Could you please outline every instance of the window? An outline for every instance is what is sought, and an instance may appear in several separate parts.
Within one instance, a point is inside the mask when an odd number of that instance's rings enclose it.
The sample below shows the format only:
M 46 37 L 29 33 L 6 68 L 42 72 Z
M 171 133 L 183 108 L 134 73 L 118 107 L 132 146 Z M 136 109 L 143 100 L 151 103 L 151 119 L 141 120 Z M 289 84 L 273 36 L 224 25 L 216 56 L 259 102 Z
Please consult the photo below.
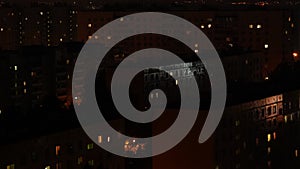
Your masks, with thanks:
M 87 150 L 91 150 L 95 147 L 93 147 L 93 143 L 91 143 L 87 145 Z
M 89 166 L 94 166 L 94 160 L 89 160 L 88 163 Z
M 9 169 L 15 169 L 15 164 L 10 164 L 9 166 L 8 164 L 6 168 Z
M 275 106 L 277 105 L 273 106 L 273 114 L 276 114 L 277 112 L 277 106 Z
M 298 152 L 299 153 L 297 149 L 295 151 L 295 157 L 298 157 L 299 156 Z
M 271 134 L 268 134 L 267 137 L 267 141 L 270 142 L 271 140 Z
M 253 24 L 250 24 L 249 27 L 251 29 L 253 29 Z
M 55 152 L 56 156 L 60 155 L 61 146 L 57 145 L 55 148 Z
M 262 27 L 262 25 L 258 24 L 257 27 L 257 29 L 261 29 Z
M 88 27 L 91 28 L 92 26 L 91 22 L 90 24 L 89 22 Z
M 79 165 L 83 163 L 83 157 L 81 155 L 79 158 L 78 156 L 77 163 Z
M 98 143 L 102 143 L 102 136 L 98 136 Z
M 51 167 L 50 166 L 46 166 L 45 169 L 51 169 Z
M 269 117 L 271 114 L 271 107 L 268 107 L 267 110 Z

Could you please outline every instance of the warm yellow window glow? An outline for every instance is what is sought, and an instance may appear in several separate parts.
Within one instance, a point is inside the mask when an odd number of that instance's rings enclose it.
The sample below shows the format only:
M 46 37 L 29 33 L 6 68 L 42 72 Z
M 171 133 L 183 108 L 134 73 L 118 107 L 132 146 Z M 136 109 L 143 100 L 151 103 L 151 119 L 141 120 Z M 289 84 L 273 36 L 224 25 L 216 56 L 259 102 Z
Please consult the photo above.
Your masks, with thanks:
M 204 29 L 206 27 L 203 25 L 201 25 L 201 29 Z
M 197 53 L 199 52 L 198 49 L 195 49 L 194 52 Z
M 77 163 L 79 165 L 83 163 L 83 157 L 81 155 L 79 158 L 78 156 Z
M 107 142 L 110 142 L 110 137 L 107 137 Z
M 208 24 L 208 28 L 211 28 L 212 26 L 212 24 Z
M 26 81 L 25 82 L 24 80 L 23 85 L 26 86 Z
M 288 119 L 287 116 L 284 116 L 285 123 L 287 123 Z
M 298 152 L 299 153 L 297 149 L 295 151 L 295 157 L 298 157 L 299 156 Z
M 18 69 L 18 67 L 16 66 L 14 66 L 14 70 L 17 71 Z
M 253 29 L 253 24 L 250 24 L 249 27 L 251 29 Z
M 271 134 L 268 134 L 267 137 L 267 141 L 270 142 L 271 140 Z
M 90 24 L 89 22 L 88 27 L 91 28 L 92 26 L 91 22 Z
M 98 136 L 98 143 L 102 143 L 102 136 Z
M 46 166 L 45 169 L 51 169 L 51 167 L 50 166 Z

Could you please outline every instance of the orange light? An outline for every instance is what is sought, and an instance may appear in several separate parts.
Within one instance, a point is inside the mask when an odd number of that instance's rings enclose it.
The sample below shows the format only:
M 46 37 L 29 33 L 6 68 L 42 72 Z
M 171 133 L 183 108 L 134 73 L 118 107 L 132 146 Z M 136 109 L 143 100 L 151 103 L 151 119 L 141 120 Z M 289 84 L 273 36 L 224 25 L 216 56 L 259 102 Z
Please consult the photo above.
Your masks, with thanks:
M 295 57 L 298 57 L 298 53 L 297 52 L 293 52 L 292 56 L 293 54 L 293 57 L 297 58 Z

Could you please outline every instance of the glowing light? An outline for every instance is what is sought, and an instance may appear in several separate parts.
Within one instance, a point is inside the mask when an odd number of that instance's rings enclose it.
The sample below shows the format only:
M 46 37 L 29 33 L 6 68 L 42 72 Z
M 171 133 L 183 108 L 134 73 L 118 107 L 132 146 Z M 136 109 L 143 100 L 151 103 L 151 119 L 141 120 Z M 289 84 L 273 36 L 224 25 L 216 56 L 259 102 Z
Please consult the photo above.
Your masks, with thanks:
M 46 166 L 45 169 L 50 169 L 50 166 Z
M 102 143 L 102 136 L 98 136 L 98 143 Z
M 0 31 L 3 32 L 4 30 L 4 28 L 0 28 Z
M 275 141 L 276 139 L 276 132 L 273 132 L 273 137 Z
M 55 153 L 56 151 L 56 156 L 58 156 L 60 152 L 61 147 L 58 145 L 57 147 L 56 145 L 55 151 L 56 149 Z
M 293 52 L 293 54 L 292 54 L 294 58 L 298 57 L 299 54 L 297 52 Z
M 285 123 L 287 123 L 288 119 L 288 117 L 286 116 L 284 116 Z
M 253 29 L 254 25 L 253 27 L 253 24 L 250 24 L 249 27 L 251 29 Z
M 14 70 L 17 71 L 18 69 L 18 67 L 16 66 L 14 66 Z
M 212 26 L 212 24 L 208 24 L 208 28 L 211 28 Z
M 60 38 L 60 42 L 64 41 L 62 40 L 64 39 Z
M 110 137 L 107 137 L 107 142 L 110 142 Z
M 261 29 L 262 27 L 262 25 L 258 24 L 257 27 L 257 29 Z
M 296 148 L 295 153 L 295 157 L 298 157 L 299 156 L 298 151 Z
M 268 134 L 267 137 L 267 141 L 270 142 L 271 140 L 271 134 Z
M 121 22 L 125 20 L 124 19 L 122 16 L 120 19 Z
M 265 77 L 265 80 L 269 80 L 269 77 Z
M 198 49 L 195 49 L 194 52 L 197 53 L 199 52 Z
M 88 24 L 88 27 L 91 28 L 92 26 L 92 24 Z
M 206 27 L 203 25 L 201 25 L 201 29 L 204 29 Z
M 267 45 L 266 43 L 264 46 L 265 49 L 268 49 L 269 47 L 268 43 Z
M 41 11 L 40 14 L 41 15 L 45 14 Z

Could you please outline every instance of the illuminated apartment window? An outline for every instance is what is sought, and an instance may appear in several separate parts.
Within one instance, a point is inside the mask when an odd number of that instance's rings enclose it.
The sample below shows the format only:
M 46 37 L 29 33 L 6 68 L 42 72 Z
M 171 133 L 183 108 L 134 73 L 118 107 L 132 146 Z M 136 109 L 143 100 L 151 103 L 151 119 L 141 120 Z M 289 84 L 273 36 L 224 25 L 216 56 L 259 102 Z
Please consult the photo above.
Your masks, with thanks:
M 89 166 L 94 166 L 94 160 L 89 160 L 88 163 Z
M 46 166 L 45 169 L 51 169 L 51 167 L 50 166 Z
M 107 142 L 110 142 L 110 137 L 107 137 Z
M 3 32 L 4 30 L 4 28 L 0 28 L 0 31 Z
M 25 80 L 23 83 L 23 84 L 25 87 L 27 83 L 26 82 Z
M 15 169 L 15 164 L 9 164 L 11 165 L 7 165 L 6 169 Z
M 83 163 L 83 157 L 81 155 L 79 158 L 78 156 L 77 163 L 79 165 Z
M 257 27 L 257 29 L 261 29 L 262 27 L 262 25 L 258 24 Z
M 273 132 L 273 139 L 276 140 L 276 136 L 277 138 L 276 133 L 276 132 Z
M 70 60 L 68 58 L 66 61 L 66 64 L 69 64 L 70 62 Z
M 88 39 L 92 39 L 92 36 L 88 36 Z
M 199 52 L 197 48 L 196 50 L 193 51 L 196 53 L 198 53 Z
M 208 24 L 208 28 L 211 28 L 212 26 L 212 24 Z
M 203 25 L 201 25 L 201 29 L 204 29 L 206 27 Z
M 14 70 L 17 71 L 18 69 L 18 67 L 16 66 L 14 66 Z
M 57 145 L 55 148 L 55 152 L 56 156 L 60 155 L 61 147 L 62 146 Z
M 267 148 L 268 156 L 271 152 L 271 147 L 269 147 Z
M 102 136 L 98 136 L 98 143 L 102 143 Z
M 27 93 L 27 89 L 24 89 L 23 92 L 25 95 Z
M 288 121 L 288 117 L 286 116 L 284 116 L 285 123 L 289 122 Z
M 88 27 L 91 28 L 92 26 L 92 24 L 88 24 Z
M 44 13 L 42 12 L 40 12 L 41 17 Z
M 254 25 L 253 27 L 253 24 L 250 24 L 249 27 L 251 29 L 253 29 Z
M 271 140 L 271 134 L 268 134 L 267 137 L 267 141 L 270 142 Z
M 299 153 L 297 149 L 295 151 L 295 157 L 298 157 L 299 156 L 298 152 Z
M 265 49 L 268 49 L 269 47 L 268 43 L 267 45 L 266 43 L 264 46 Z
M 91 143 L 87 145 L 87 150 L 92 150 L 94 148 L 94 144 L 92 143 Z

